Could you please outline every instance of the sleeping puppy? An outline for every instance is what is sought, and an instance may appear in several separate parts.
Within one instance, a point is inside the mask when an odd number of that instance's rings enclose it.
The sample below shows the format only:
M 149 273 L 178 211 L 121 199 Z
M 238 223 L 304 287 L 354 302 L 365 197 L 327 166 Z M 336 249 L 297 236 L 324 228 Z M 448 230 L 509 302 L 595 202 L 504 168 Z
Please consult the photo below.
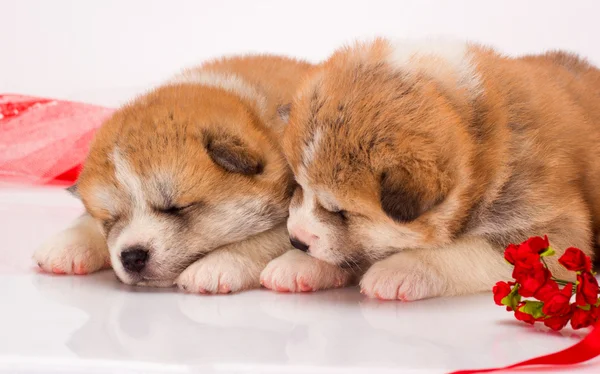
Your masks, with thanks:
M 496 281 L 510 278 L 512 268 L 503 259 L 503 249 L 510 243 L 518 243 L 531 236 L 547 234 L 558 253 L 570 246 L 580 247 L 587 255 L 593 255 L 594 240 L 600 228 L 600 71 L 577 56 L 561 52 L 511 59 L 482 46 L 451 42 L 396 43 L 383 39 L 338 50 L 308 79 L 293 102 L 283 148 L 299 185 L 291 202 L 288 228 L 294 245 L 313 257 L 340 266 L 372 264 L 361 280 L 361 291 L 371 298 L 410 300 L 490 290 Z M 568 276 L 553 256 L 550 269 L 559 278 Z
M 120 280 L 128 284 L 147 286 L 170 286 L 174 284 L 190 292 L 227 293 L 260 286 L 259 276 L 266 263 L 291 248 L 285 224 L 294 180 L 281 151 L 280 140 L 284 125 L 277 112 L 280 103 L 289 102 L 301 78 L 312 66 L 307 63 L 276 56 L 248 56 L 220 59 L 184 72 L 171 81 L 119 109 L 97 132 L 75 190 L 88 212 L 72 226 L 48 241 L 33 257 L 40 267 L 48 272 L 86 274 L 111 265 Z

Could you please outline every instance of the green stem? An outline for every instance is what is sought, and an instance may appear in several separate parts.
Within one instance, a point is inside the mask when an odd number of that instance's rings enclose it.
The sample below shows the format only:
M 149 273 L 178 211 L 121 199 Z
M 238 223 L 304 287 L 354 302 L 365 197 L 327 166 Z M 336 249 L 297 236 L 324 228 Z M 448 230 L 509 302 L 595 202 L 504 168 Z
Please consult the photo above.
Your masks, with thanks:
M 561 286 L 565 286 L 569 284 L 571 284 L 574 282 L 565 281 L 567 280 L 560 279 L 553 277 L 551 277 L 551 279 Z M 548 270 L 548 266 L 544 258 L 545 257 L 540 257 L 541 261 Z
M 548 266 L 544 258 L 545 257 L 540 257 L 541 260 L 545 267 L 546 268 L 548 269 Z

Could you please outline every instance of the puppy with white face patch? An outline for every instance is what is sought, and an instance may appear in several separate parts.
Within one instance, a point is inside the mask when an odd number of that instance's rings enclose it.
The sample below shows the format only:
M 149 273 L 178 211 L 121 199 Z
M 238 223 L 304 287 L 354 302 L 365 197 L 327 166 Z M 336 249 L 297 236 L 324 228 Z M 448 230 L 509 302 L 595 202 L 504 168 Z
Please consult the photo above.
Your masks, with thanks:
M 48 241 L 34 256 L 40 267 L 50 272 L 86 274 L 110 265 L 123 283 L 152 286 L 170 286 L 174 283 L 191 292 L 226 293 L 259 286 L 259 274 L 268 262 L 291 248 L 285 224 L 294 180 L 281 151 L 280 140 L 284 125 L 278 113 L 279 104 L 289 102 L 302 76 L 312 68 L 310 64 L 286 58 L 271 56 L 248 56 L 221 59 L 184 72 L 171 81 L 118 110 L 97 132 L 75 189 L 88 212 L 70 228 Z
M 299 186 L 290 205 L 289 231 L 294 245 L 312 256 L 338 266 L 370 266 L 361 279 L 362 293 L 375 298 L 409 300 L 490 290 L 497 280 L 510 279 L 512 267 L 503 261 L 503 248 L 532 236 L 548 234 L 552 245 L 559 253 L 573 245 L 593 256 L 594 240 L 600 229 L 600 71 L 576 56 L 560 52 L 510 59 L 480 46 L 446 41 L 398 42 L 380 39 L 339 50 L 306 80 L 292 104 L 283 147 Z M 557 265 L 555 255 L 548 265 L 557 277 L 567 276 L 565 269 Z

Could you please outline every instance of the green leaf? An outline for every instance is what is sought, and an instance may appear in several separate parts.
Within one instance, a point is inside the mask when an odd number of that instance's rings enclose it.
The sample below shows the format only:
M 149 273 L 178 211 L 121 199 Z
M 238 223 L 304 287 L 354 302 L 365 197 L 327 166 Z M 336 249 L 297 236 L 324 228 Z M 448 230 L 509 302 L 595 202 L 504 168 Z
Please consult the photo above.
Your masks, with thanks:
M 582 306 L 577 305 L 578 308 L 583 310 L 588 311 L 591 309 L 591 305 L 587 304 L 588 305 Z
M 501 301 L 502 304 L 507 306 L 514 310 L 516 309 L 520 301 L 521 297 L 520 295 L 509 295 L 504 298 Z
M 535 301 L 527 300 L 524 305 L 519 308 L 519 311 L 531 315 L 535 318 L 538 319 L 544 317 L 545 317 L 545 315 L 542 311 L 543 305 L 543 303 L 539 301 Z
M 513 309 L 514 310 L 516 309 L 522 297 L 518 294 L 518 290 L 519 286 L 518 284 L 514 286 L 509 294 L 501 300 L 501 303 Z
M 549 246 L 549 247 L 542 252 L 540 254 L 541 257 L 552 256 L 556 254 L 556 253 L 553 248 Z

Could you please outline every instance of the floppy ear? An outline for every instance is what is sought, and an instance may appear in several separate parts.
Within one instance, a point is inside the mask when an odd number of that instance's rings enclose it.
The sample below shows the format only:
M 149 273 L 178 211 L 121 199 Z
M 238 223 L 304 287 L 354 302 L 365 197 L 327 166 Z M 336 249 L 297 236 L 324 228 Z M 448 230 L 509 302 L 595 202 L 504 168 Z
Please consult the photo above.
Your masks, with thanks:
M 291 107 L 291 103 L 286 103 L 288 104 L 278 106 L 277 111 L 278 116 L 279 116 L 282 121 L 287 124 L 289 120 L 289 118 Z
M 387 215 L 394 220 L 401 223 L 411 222 L 443 200 L 443 193 L 435 181 L 431 186 L 424 180 L 419 182 L 405 170 L 399 168 L 395 170 L 387 170 L 381 174 L 380 199 L 382 208 Z
M 394 173 L 384 172 L 381 176 L 381 181 L 380 200 L 382 208 L 389 217 L 398 222 L 409 222 L 415 219 L 420 215 L 422 210 L 421 205 L 421 198 L 417 191 L 404 185 L 402 178 L 395 177 Z
M 77 185 L 76 183 L 71 186 L 67 188 L 66 189 L 67 193 L 68 192 L 75 197 L 79 199 L 81 199 L 81 197 L 78 191 Z
M 204 134 L 204 145 L 207 152 L 213 162 L 229 172 L 247 175 L 254 175 L 262 173 L 264 167 L 262 159 L 257 153 L 250 149 L 236 136 L 223 133 L 207 133 Z

